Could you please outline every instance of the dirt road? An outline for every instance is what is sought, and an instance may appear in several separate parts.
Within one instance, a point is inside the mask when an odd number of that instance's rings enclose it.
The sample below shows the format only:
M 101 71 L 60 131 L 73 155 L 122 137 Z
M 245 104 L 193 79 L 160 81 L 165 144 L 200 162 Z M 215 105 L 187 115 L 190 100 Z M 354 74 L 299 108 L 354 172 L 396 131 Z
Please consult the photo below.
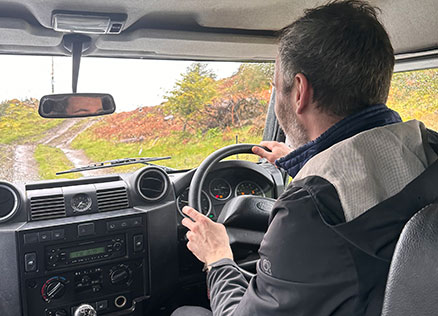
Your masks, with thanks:
M 0 145 L 1 154 L 0 159 L 4 162 L 0 172 L 0 178 L 15 183 L 21 183 L 40 180 L 38 173 L 38 166 L 34 158 L 34 152 L 37 145 L 42 144 L 58 148 L 62 150 L 75 167 L 81 167 L 90 164 L 91 162 L 82 150 L 75 150 L 70 147 L 71 142 L 81 133 L 96 123 L 99 119 L 90 119 L 84 123 L 74 119 L 65 120 L 56 127 L 45 132 L 46 136 L 37 142 L 32 144 Z M 102 170 L 83 172 L 83 176 L 88 176 L 104 174 Z

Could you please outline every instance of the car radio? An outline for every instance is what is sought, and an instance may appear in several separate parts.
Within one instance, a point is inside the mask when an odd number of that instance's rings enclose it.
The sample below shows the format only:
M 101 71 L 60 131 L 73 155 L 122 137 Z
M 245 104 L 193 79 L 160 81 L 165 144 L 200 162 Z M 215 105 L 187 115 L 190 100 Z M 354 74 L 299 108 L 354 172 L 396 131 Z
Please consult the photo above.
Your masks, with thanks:
M 126 244 L 124 235 L 117 235 L 110 239 L 88 243 L 84 245 L 62 246 L 63 247 L 56 246 L 46 247 L 46 267 L 48 270 L 71 265 L 78 264 L 89 263 L 102 260 L 107 260 L 125 256 L 126 250 Z
M 147 253 L 146 215 L 134 211 L 130 214 L 124 210 L 123 216 L 109 216 L 109 214 L 95 214 L 93 220 L 83 221 L 69 220 L 69 222 L 54 226 L 43 226 L 38 223 L 28 223 L 25 228 L 18 232 L 20 265 L 22 299 L 23 297 L 23 316 L 37 316 L 73 315 L 76 308 L 82 304 L 88 304 L 95 307 L 99 315 L 132 308 L 133 300 L 144 297 L 149 294 L 149 272 Z

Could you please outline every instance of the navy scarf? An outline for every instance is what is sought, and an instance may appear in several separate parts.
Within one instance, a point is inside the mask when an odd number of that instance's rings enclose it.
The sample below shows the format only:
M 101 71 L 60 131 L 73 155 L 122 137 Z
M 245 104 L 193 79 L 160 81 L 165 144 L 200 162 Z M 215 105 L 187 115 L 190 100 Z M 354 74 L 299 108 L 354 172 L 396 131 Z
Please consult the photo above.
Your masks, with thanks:
M 359 112 L 349 116 L 343 119 L 331 127 L 316 139 L 309 142 L 276 161 L 276 165 L 286 170 L 291 177 L 295 177 L 302 167 L 314 156 L 335 144 L 341 141 L 351 137 L 361 132 L 374 128 L 390 124 L 401 122 L 401 119 L 398 113 L 390 109 L 383 104 L 367 107 L 367 108 Z

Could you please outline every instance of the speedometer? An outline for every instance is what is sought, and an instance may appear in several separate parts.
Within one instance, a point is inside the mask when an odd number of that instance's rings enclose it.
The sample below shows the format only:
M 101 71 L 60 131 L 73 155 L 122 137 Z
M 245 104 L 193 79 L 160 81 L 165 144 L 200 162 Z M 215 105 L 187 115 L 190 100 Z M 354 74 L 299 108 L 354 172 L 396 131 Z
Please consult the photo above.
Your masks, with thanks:
M 219 178 L 217 178 L 212 180 L 209 186 L 209 188 L 211 196 L 218 200 L 225 200 L 229 198 L 231 194 L 231 186 L 225 179 Z
M 236 187 L 235 192 L 235 196 L 247 195 L 251 195 L 260 196 L 264 197 L 265 195 L 263 191 L 259 185 L 253 182 L 249 181 L 244 181 L 239 183 Z
M 182 216 L 186 217 L 185 216 L 182 212 L 183 207 L 188 206 L 189 188 L 186 188 L 184 192 L 179 195 L 177 199 L 177 204 L 178 210 Z M 212 206 L 209 198 L 206 193 L 202 190 L 201 199 L 201 204 L 202 214 L 206 215 L 207 217 L 211 211 Z

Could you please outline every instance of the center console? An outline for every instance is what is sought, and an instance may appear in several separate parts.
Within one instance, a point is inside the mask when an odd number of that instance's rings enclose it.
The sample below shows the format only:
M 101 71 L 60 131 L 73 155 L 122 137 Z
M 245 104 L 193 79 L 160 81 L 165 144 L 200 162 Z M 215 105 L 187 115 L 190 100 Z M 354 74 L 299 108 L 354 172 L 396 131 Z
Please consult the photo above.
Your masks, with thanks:
M 29 223 L 17 232 L 18 251 L 20 267 L 21 291 L 23 311 L 24 316 L 44 315 L 49 316 L 72 316 L 80 304 L 92 305 L 100 315 L 131 308 L 134 300 L 148 297 L 150 292 L 146 223 L 147 218 L 145 214 L 132 212 L 132 214 L 112 217 L 96 214 L 81 222 L 70 219 L 58 219 L 51 222 L 50 226 L 45 226 L 38 223 Z

